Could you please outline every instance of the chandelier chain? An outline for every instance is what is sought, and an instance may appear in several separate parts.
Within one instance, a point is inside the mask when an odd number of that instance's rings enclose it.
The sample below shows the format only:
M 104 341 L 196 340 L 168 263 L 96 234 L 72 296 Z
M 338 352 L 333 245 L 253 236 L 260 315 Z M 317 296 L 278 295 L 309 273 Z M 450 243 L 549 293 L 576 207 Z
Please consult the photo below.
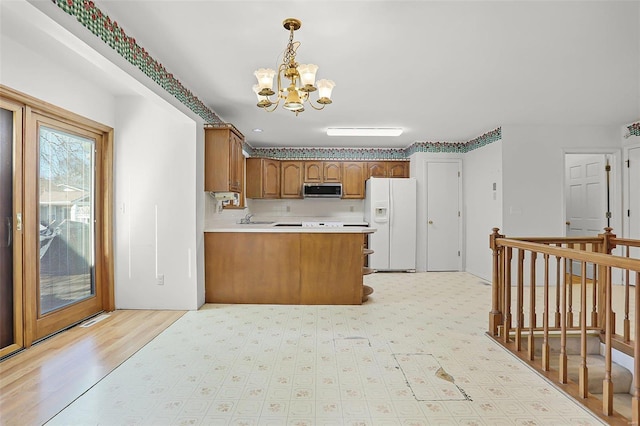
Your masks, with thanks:
M 293 25 L 290 29 L 290 35 L 289 39 L 285 53 L 284 60 L 284 64 L 288 66 L 292 61 L 295 61 L 296 52 L 296 48 L 294 48 L 294 29 Z

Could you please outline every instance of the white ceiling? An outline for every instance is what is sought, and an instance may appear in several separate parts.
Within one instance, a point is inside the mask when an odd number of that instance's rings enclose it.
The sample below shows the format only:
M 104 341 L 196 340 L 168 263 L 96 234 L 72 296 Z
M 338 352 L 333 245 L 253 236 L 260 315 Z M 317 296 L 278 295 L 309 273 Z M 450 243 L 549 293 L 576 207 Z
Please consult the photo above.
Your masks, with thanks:
M 405 147 L 417 141 L 465 142 L 502 125 L 622 125 L 640 118 L 640 3 L 636 1 L 579 1 L 557 2 L 529 1 L 439 1 L 208 1 L 96 0 L 96 5 L 220 117 L 240 129 L 253 147 Z M 336 81 L 332 104 L 318 112 L 308 107 L 299 117 L 281 108 L 270 114 L 255 107 L 253 70 L 262 67 L 275 68 L 289 37 L 281 22 L 289 16 L 302 20 L 302 28 L 294 35 L 301 43 L 297 57 L 298 62 L 319 64 L 318 77 Z M 325 136 L 326 127 L 404 127 L 404 134 L 396 138 L 342 138 Z M 260 134 L 251 131 L 255 128 L 264 129 Z

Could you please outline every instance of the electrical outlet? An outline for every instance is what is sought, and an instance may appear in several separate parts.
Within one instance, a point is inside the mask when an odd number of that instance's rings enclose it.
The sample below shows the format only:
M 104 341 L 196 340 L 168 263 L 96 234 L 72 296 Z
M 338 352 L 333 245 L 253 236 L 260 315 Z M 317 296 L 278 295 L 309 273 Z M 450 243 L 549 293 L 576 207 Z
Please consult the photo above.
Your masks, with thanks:
M 160 286 L 164 285 L 164 275 L 162 274 L 160 274 L 156 276 L 157 281 L 157 285 L 161 285 Z

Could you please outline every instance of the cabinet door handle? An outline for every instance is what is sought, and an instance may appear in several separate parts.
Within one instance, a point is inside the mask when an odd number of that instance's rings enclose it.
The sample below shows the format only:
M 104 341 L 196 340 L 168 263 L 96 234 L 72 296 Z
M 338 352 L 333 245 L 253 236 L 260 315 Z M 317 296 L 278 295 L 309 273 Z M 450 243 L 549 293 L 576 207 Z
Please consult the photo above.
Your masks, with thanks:
M 432 225 L 433 223 L 432 219 L 431 221 L 430 219 L 428 222 L 429 225 Z

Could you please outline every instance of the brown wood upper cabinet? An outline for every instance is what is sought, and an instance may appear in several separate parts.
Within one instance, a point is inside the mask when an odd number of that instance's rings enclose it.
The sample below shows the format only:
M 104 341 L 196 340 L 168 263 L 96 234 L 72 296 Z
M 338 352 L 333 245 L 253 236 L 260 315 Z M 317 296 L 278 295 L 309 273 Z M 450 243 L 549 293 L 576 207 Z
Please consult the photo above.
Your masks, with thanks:
M 309 183 L 338 183 L 342 182 L 342 162 L 336 161 L 304 161 L 304 182 Z
M 405 161 L 392 161 L 387 163 L 387 169 L 388 177 L 393 178 L 408 178 L 410 173 L 409 168 L 409 162 Z
M 302 191 L 303 177 L 304 169 L 302 161 L 281 161 L 280 164 L 281 177 L 280 182 L 280 198 L 303 198 Z
M 402 178 L 409 177 L 409 161 L 371 161 L 366 163 L 367 169 L 367 174 L 366 178 L 373 177 Z
M 388 177 L 387 172 L 386 162 L 382 161 L 378 161 L 374 162 L 366 162 L 367 172 L 367 178 L 372 177 L 380 177 L 384 178 Z
M 261 158 L 247 158 L 246 195 L 247 198 L 280 198 L 280 161 Z
M 227 128 L 205 128 L 205 180 L 204 187 L 205 191 L 214 192 L 242 192 L 242 181 L 244 174 L 244 158 L 242 152 L 242 146 L 244 138 L 242 134 L 234 128 L 229 127 Z
M 363 199 L 365 195 L 365 163 L 361 162 L 343 162 L 343 177 L 342 181 L 343 187 L 343 199 Z

